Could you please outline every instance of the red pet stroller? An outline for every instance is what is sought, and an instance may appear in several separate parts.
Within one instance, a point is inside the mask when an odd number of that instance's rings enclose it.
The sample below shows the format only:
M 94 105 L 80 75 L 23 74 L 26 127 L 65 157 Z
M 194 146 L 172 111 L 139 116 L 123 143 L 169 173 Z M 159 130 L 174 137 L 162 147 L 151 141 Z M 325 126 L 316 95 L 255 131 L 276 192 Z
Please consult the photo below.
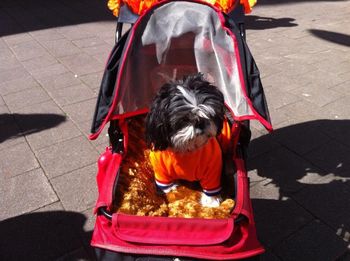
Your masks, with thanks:
M 95 140 L 108 122 L 110 145 L 100 157 L 98 164 L 97 182 L 99 194 L 95 209 L 97 217 L 91 243 L 95 247 L 99 260 L 173 260 L 178 257 L 182 260 L 203 259 L 214 260 L 228 260 L 245 258 L 261 254 L 265 251 L 257 240 L 249 192 L 249 182 L 245 166 L 245 152 L 250 139 L 249 120 L 255 119 L 261 122 L 268 130 L 272 129 L 258 70 L 239 29 L 231 19 L 210 4 L 190 1 L 165 1 L 157 4 L 140 16 L 131 29 L 122 36 L 113 49 L 107 62 L 95 111 L 90 138 Z M 145 115 L 158 89 L 169 79 L 182 79 L 183 76 L 201 72 L 223 92 L 230 122 L 237 138 L 232 147 L 232 183 L 226 185 L 234 188 L 232 194 L 235 204 L 229 217 L 218 219 L 142 216 L 126 214 L 115 210 L 115 205 L 123 185 L 119 178 L 127 155 L 136 150 L 143 150 L 142 141 L 143 133 L 134 134 L 132 119 Z M 139 138 L 140 148 L 131 148 L 131 139 Z

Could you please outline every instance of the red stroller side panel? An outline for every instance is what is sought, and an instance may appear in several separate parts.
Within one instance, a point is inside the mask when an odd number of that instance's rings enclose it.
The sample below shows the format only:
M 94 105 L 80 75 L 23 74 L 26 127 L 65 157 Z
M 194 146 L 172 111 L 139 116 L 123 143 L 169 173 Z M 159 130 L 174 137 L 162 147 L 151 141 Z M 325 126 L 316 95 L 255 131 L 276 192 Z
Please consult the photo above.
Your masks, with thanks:
M 119 170 L 119 167 L 121 163 L 122 157 L 119 153 L 113 153 L 109 147 L 107 147 L 105 152 L 101 155 L 98 161 L 98 171 L 96 179 L 97 179 L 98 193 L 99 191 L 98 199 L 95 208 L 95 214 L 98 208 L 103 207 L 107 207 L 111 205 L 113 192 L 113 187 L 116 181 Z
M 231 218 L 218 220 L 193 219 L 177 218 L 133 216 L 119 213 L 114 213 L 111 220 L 101 215 L 97 216 L 96 223 L 91 243 L 93 246 L 119 252 L 141 254 L 161 255 L 170 256 L 184 256 L 217 260 L 238 259 L 253 256 L 264 252 L 263 248 L 258 241 L 256 237 L 255 225 L 252 218 L 252 211 L 250 203 L 248 182 L 243 160 L 237 158 L 235 161 L 238 171 L 237 180 L 237 202 Z M 105 184 L 109 180 L 108 171 L 113 171 L 110 176 L 115 176 L 115 168 L 105 168 L 107 172 L 100 176 L 99 185 Z M 109 198 L 101 196 L 96 206 L 103 206 Z M 115 158 L 115 163 L 120 159 Z M 238 216 L 243 217 L 241 221 Z M 240 220 L 235 224 L 235 220 Z M 109 152 L 105 153 L 109 156 Z

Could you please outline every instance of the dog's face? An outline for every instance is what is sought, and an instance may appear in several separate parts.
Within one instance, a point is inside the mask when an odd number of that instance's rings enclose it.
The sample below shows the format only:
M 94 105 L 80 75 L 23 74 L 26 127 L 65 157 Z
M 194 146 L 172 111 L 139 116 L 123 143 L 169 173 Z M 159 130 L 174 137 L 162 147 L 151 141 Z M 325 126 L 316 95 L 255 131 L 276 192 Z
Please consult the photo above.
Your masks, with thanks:
M 154 101 L 146 120 L 146 136 L 148 144 L 156 150 L 164 150 L 169 148 L 178 152 L 186 152 L 195 150 L 205 145 L 209 139 L 218 135 L 222 127 L 224 115 L 224 99 L 222 93 L 214 86 L 203 79 L 202 75 L 198 75 L 187 77 L 184 81 L 165 84 L 161 89 Z

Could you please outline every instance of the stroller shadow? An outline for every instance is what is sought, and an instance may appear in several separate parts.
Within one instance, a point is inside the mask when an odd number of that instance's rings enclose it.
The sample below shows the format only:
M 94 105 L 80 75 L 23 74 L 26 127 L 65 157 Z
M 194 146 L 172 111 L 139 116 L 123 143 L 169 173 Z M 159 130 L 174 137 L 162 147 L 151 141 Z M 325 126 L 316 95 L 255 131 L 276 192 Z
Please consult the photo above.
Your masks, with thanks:
M 33 133 L 39 132 L 43 130 L 52 128 L 66 121 L 66 117 L 61 115 L 53 114 L 13 114 L 0 114 L 0 124 L 1 128 L 0 137 L 0 144 L 10 138 L 15 138 L 19 136 L 32 134 Z M 15 124 L 18 123 L 20 127 Z
M 293 22 L 296 20 L 292 18 L 278 18 L 264 17 L 252 15 L 248 15 L 244 18 L 246 26 L 246 29 L 255 30 L 260 30 L 276 28 L 283 27 L 293 27 L 298 26 L 298 24 Z
M 0 32 L 0 36 L 3 36 L 28 32 L 71 25 L 75 25 L 100 21 L 115 21 L 116 19 L 109 10 L 105 1 L 93 0 L 60 1 L 53 1 L 33 0 L 24 2 L 7 0 L 0 2 L 0 8 L 4 11 L 0 13 L 0 19 L 1 23 Z
M 323 30 L 312 29 L 308 31 L 315 36 L 321 39 L 334 43 L 345 46 L 350 47 L 350 35 L 349 35 Z
M 91 231 L 87 232 L 82 229 L 86 221 L 86 217 L 79 213 L 63 211 L 53 211 L 51 212 L 38 212 L 15 217 L 0 222 L 0 229 L 1 233 L 0 242 L 0 260 L 58 260 L 80 260 L 92 260 L 82 246 L 91 238 Z M 66 253 L 72 253 L 67 256 Z
M 257 177 L 252 177 L 251 188 L 253 196 L 253 204 L 259 237 L 264 244 L 287 260 L 286 252 L 292 260 L 334 260 L 346 251 L 346 247 L 349 243 L 350 219 L 349 220 L 350 206 L 349 202 L 350 194 L 350 120 L 315 120 L 278 129 L 271 134 L 252 140 L 249 149 L 253 157 L 248 160 L 248 168 L 252 171 L 256 171 Z M 312 247 L 319 243 L 318 248 Z

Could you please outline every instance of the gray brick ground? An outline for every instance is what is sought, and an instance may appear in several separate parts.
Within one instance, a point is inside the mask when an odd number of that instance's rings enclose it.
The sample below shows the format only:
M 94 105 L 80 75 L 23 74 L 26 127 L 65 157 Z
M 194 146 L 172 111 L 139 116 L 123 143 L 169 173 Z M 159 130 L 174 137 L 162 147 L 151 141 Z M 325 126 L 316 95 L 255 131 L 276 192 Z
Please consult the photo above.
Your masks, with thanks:
M 96 175 L 97 169 L 96 163 L 91 165 L 52 179 L 51 182 L 57 193 L 60 198 L 64 208 L 68 210 L 81 212 L 94 206 L 97 194 L 97 190 L 94 183 Z
M 98 156 L 97 153 L 87 140 L 84 137 L 80 136 L 75 138 L 47 147 L 38 151 L 36 154 L 43 168 L 50 179 L 57 176 L 79 169 L 95 162 Z
M 41 207 L 52 203 L 59 200 L 58 198 L 53 190 L 50 185 L 46 177 L 40 168 L 32 171 L 24 173 L 11 179 L 1 180 L 0 191 L 1 195 L 0 214 L 0 220 L 2 220 L 22 214 L 32 211 Z
M 30 2 L 2 0 L 0 6 L 0 218 L 0 260 L 94 260 L 92 250 L 88 246 L 94 224 L 93 206 L 96 198 L 95 173 L 98 154 L 106 149 L 105 129 L 97 141 L 88 141 L 87 137 L 106 60 L 114 43 L 115 21 L 106 6 L 106 2 L 95 0 L 60 1 L 49 2 L 34 0 Z M 270 135 L 257 123 L 251 123 L 252 134 L 247 167 L 250 175 L 252 200 L 259 238 L 268 250 L 260 260 L 349 260 L 350 226 L 349 222 L 350 110 L 350 52 L 349 45 L 350 1 L 275 1 L 259 0 L 251 15 L 246 17 L 247 42 L 260 70 L 275 131 Z M 20 244 L 22 251 L 14 251 Z

